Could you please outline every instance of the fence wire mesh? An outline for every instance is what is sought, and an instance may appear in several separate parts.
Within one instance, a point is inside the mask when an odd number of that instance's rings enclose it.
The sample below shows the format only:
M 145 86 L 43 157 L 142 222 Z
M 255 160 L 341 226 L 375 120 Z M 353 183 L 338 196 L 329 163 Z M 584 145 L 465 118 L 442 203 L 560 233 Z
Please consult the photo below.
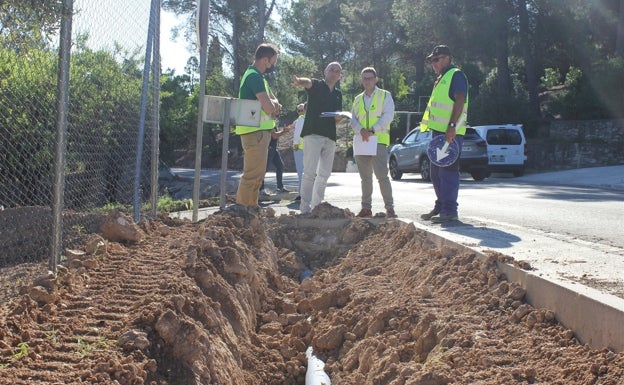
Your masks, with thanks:
M 71 59 L 70 63 L 68 121 L 66 136 L 64 200 L 62 227 L 63 248 L 71 247 L 84 232 L 97 231 L 98 222 L 96 213 L 102 209 L 119 206 L 131 207 L 137 203 L 134 198 L 138 147 L 142 148 L 139 177 L 140 203 L 145 202 L 141 210 L 149 210 L 154 203 L 150 199 L 152 144 L 157 142 L 152 129 L 152 96 L 147 97 L 144 137 L 139 138 L 143 71 L 150 15 L 150 0 L 77 0 L 73 3 Z M 57 136 L 57 93 L 59 38 L 57 34 L 46 36 L 48 43 L 44 46 L 17 41 L 0 45 L 0 267 L 11 266 L 27 262 L 36 264 L 44 272 L 52 249 L 52 207 L 54 201 L 55 151 Z M 7 39 L 6 27 L 0 20 L 0 40 Z M 148 96 L 155 91 L 150 80 Z

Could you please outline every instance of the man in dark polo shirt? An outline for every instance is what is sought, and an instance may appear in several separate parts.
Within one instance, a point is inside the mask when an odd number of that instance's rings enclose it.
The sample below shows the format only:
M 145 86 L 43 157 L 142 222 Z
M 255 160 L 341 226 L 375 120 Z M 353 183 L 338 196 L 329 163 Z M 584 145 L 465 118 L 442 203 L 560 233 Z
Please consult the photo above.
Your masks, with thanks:
M 308 213 L 324 199 L 324 194 L 328 179 L 331 174 L 336 145 L 336 123 L 341 118 L 329 117 L 321 117 L 321 113 L 342 111 L 342 93 L 336 86 L 341 77 L 342 67 L 338 62 L 332 62 L 325 68 L 323 80 L 295 76 L 292 85 L 304 87 L 308 96 L 306 116 L 301 134 L 303 141 L 303 176 L 300 194 L 301 198 L 300 209 L 302 214 Z

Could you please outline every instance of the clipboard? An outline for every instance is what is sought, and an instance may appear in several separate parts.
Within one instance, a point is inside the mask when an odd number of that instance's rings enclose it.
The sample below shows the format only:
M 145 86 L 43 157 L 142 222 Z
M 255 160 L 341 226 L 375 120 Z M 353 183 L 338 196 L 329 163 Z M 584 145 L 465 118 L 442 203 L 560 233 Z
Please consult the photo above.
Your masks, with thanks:
M 376 156 L 377 152 L 377 145 L 378 143 L 377 136 L 370 136 L 367 142 L 363 140 L 361 135 L 359 133 L 354 135 L 353 140 L 353 156 L 361 155 Z
M 345 117 L 351 119 L 352 115 L 350 111 L 336 111 L 334 112 L 321 112 L 320 117 L 324 118 L 333 117 Z

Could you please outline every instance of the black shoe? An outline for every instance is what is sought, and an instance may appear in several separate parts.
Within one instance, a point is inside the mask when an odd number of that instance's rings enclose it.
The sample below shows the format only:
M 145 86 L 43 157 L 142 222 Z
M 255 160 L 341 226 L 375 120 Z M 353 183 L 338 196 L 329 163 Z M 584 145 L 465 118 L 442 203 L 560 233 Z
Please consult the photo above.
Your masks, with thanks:
M 368 217 L 372 217 L 372 211 L 371 209 L 363 208 L 361 210 L 356 216 L 357 217 L 363 218 Z
M 231 214 L 237 216 L 253 216 L 257 217 L 260 212 L 260 206 L 247 206 L 236 203 L 231 205 L 224 208 L 223 213 Z
M 458 220 L 458 216 L 456 214 L 452 214 L 442 213 L 438 216 L 432 217 L 431 220 L 432 223 L 447 223 L 451 222 L 456 221 Z
M 298 197 L 294 198 L 294 201 L 300 201 L 301 200 L 301 196 L 296 196 Z
M 277 188 L 276 192 L 282 193 L 286 193 L 291 192 L 283 187 L 280 188 Z
M 440 211 L 435 209 L 434 209 L 428 213 L 420 215 L 421 219 L 426 220 L 430 220 L 434 217 L 440 213 Z

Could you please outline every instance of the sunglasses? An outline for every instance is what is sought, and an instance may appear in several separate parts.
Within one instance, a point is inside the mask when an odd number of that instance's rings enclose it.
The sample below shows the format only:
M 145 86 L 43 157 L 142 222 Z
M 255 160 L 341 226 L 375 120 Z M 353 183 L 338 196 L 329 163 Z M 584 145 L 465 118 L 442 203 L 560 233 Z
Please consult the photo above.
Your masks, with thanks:
M 364 76 L 363 75 L 362 80 L 374 80 L 375 78 L 375 76 Z
M 440 57 L 433 58 L 431 61 L 431 63 L 436 63 L 446 56 L 438 56 Z

